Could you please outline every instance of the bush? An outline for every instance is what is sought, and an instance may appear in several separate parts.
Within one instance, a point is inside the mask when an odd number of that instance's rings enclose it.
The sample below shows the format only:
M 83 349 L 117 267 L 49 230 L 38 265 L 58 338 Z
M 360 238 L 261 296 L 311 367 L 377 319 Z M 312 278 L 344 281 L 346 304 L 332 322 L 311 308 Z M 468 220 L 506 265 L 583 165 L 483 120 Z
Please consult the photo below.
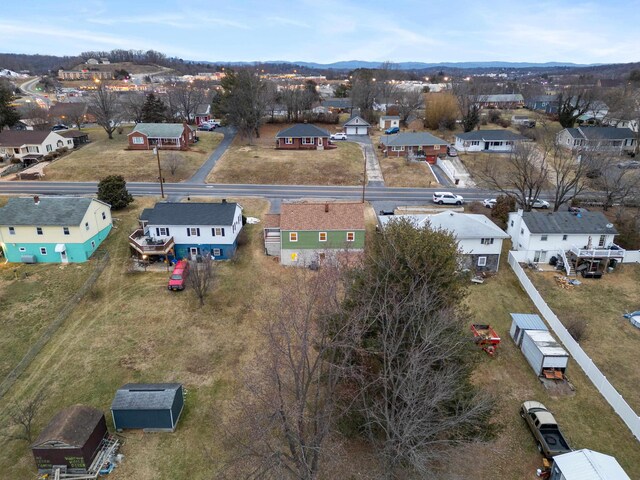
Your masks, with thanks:
M 588 336 L 588 332 L 587 329 L 588 325 L 584 319 L 574 318 L 569 320 L 566 326 L 567 330 L 576 342 L 580 343 L 581 340 L 586 340 Z
M 508 217 L 509 213 L 516 210 L 516 203 L 515 198 L 510 196 L 505 195 L 501 195 L 496 198 L 496 203 L 494 207 L 491 211 L 491 217 L 500 222 L 502 227 L 506 227 L 508 221 Z
M 507 128 L 511 126 L 511 120 L 509 119 L 500 119 L 499 124 L 501 126 L 504 128 Z
M 490 110 L 488 114 L 488 121 L 495 124 L 499 124 L 501 122 L 502 118 L 500 112 L 497 110 Z
M 111 175 L 101 180 L 98 186 L 98 199 L 111 205 L 112 209 L 115 210 L 124 208 L 133 202 L 133 198 L 126 189 L 126 182 L 122 176 L 118 175 Z

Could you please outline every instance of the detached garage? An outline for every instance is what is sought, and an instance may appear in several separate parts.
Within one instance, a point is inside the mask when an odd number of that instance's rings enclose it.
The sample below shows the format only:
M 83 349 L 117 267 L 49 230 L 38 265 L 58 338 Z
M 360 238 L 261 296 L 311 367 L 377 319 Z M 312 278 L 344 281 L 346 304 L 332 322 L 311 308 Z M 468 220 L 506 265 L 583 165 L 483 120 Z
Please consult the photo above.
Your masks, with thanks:
M 115 429 L 119 432 L 125 429 L 142 429 L 146 431 L 173 432 L 176 427 L 184 406 L 184 400 L 183 385 L 176 383 L 168 383 L 164 384 L 126 384 L 117 391 L 111 406 L 111 410 Z
M 31 447 L 39 473 L 49 473 L 55 465 L 69 473 L 86 474 L 100 448 L 102 441 L 108 433 L 105 418 L 103 412 L 89 406 L 75 405 L 58 412 L 40 434 Z
M 345 133 L 348 135 L 368 135 L 371 125 L 359 116 L 355 116 L 350 119 L 343 125 Z
M 512 321 L 510 331 L 510 335 L 518 347 L 521 347 L 524 334 L 525 331 L 530 330 L 548 331 L 547 327 L 539 316 L 535 314 L 531 314 L 511 313 Z
M 521 349 L 527 360 L 538 376 L 542 375 L 544 370 L 556 370 L 564 373 L 568 363 L 569 355 L 564 349 L 552 336 L 548 331 L 534 330 L 526 330 L 523 335 Z

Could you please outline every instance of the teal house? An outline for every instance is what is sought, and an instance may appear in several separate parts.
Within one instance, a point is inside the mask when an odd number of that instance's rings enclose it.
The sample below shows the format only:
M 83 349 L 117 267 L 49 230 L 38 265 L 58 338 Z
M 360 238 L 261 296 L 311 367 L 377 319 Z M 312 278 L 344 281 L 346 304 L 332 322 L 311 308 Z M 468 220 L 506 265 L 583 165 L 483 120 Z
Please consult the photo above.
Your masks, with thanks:
M 34 197 L 12 198 L 0 211 L 0 247 L 8 262 L 25 263 L 79 263 L 87 261 L 107 236 L 112 227 L 110 205 L 96 199 L 84 197 Z

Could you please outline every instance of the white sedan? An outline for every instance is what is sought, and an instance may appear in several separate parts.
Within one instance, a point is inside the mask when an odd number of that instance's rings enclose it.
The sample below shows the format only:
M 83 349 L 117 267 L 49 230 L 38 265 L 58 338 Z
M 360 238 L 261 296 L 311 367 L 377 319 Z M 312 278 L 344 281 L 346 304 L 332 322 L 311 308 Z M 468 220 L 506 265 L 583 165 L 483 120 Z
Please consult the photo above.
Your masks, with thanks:
M 550 203 L 547 201 L 539 199 L 536 199 L 531 205 L 532 208 L 539 209 L 547 209 L 550 207 Z
M 488 198 L 483 200 L 483 206 L 485 206 L 487 208 L 494 208 L 497 202 L 498 201 L 494 198 Z
M 338 133 L 331 134 L 330 137 L 331 140 L 347 140 L 347 134 L 343 132 L 336 132 Z

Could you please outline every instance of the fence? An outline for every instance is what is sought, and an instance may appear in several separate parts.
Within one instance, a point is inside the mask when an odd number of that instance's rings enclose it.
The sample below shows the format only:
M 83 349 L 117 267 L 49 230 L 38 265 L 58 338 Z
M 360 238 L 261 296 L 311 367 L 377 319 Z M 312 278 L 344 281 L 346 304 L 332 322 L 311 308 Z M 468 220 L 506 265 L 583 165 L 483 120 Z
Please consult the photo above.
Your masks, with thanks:
M 514 255 L 510 251 L 508 259 L 509 263 L 524 289 L 556 335 L 597 389 L 629 428 L 638 441 L 640 439 L 640 418 L 602 373 L 580 346 L 573 338 L 544 300 L 527 276 Z
M 32 345 L 18 364 L 5 378 L 0 384 L 0 398 L 2 398 L 20 376 L 29 366 L 33 360 L 38 354 L 91 288 L 95 283 L 106 266 L 109 259 L 109 255 L 107 251 L 103 256 L 98 259 L 95 269 L 80 288 L 66 304 L 36 342 Z M 96 253 L 93 257 L 96 258 Z

